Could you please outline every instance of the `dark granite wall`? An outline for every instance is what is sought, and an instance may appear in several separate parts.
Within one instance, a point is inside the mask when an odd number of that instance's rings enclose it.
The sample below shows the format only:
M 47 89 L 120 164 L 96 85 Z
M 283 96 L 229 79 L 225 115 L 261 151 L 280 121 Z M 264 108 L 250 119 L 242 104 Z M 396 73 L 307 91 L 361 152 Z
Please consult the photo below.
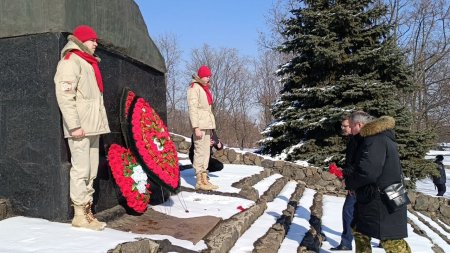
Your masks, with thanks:
M 87 24 L 94 28 L 98 35 L 101 42 L 115 48 L 116 51 L 128 56 L 145 64 L 161 72 L 166 72 L 164 60 L 158 49 L 153 41 L 150 37 L 142 15 L 138 5 L 132 0 L 0 0 L 0 38 L 12 37 L 50 32 L 72 32 L 75 27 L 81 24 Z
M 57 220 L 67 220 L 71 218 L 72 212 L 69 196 L 69 184 L 70 154 L 62 134 L 61 117 L 55 98 L 53 79 L 61 49 L 66 43 L 66 34 L 55 33 L 38 34 L 0 39 L 0 90 L 0 196 L 11 200 L 14 214 Z M 120 95 L 123 87 L 128 86 L 138 94 L 146 99 L 166 122 L 166 108 L 164 74 L 138 62 L 111 52 L 109 49 L 99 47 L 96 52 L 102 59 L 100 66 L 105 86 L 104 99 L 112 133 L 103 136 L 103 143 L 106 148 L 112 143 L 124 144 L 121 133 L 118 115 Z M 114 185 L 109 173 L 103 149 L 96 188 L 95 202 L 97 212 L 112 207 L 118 202 Z

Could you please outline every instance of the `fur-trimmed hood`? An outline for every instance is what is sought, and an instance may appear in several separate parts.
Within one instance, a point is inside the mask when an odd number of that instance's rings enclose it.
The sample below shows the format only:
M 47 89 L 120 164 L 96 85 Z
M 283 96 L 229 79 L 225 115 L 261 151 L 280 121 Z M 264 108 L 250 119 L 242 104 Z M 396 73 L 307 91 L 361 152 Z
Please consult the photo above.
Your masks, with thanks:
M 204 86 L 209 84 L 207 83 L 206 83 L 200 79 L 200 78 L 197 74 L 193 74 L 192 77 L 191 84 L 193 83 L 197 83 Z
M 62 50 L 61 53 L 61 58 L 64 58 L 66 54 L 72 50 L 79 50 L 89 54 L 93 56 L 97 59 L 98 62 L 102 61 L 101 60 L 98 56 L 94 54 L 79 40 L 74 36 L 73 35 L 69 35 L 68 38 L 68 42 Z
M 395 120 L 393 117 L 387 116 L 383 116 L 379 118 L 372 121 L 368 123 L 363 126 L 359 134 L 363 137 L 372 136 L 378 134 L 387 130 L 393 130 L 395 127 Z

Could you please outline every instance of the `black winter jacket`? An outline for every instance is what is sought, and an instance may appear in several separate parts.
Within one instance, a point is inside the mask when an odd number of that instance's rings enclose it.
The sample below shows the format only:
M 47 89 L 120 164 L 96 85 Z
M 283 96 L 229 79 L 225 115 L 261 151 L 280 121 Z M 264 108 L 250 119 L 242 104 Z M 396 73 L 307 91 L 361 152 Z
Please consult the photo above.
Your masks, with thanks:
M 445 168 L 442 162 L 443 161 L 435 161 L 435 162 L 438 166 L 438 168 L 440 176 L 438 177 L 433 177 L 433 183 L 436 184 L 445 184 L 446 182 L 446 175 Z
M 348 142 L 346 150 L 345 163 L 343 171 L 344 175 L 344 177 L 353 173 L 354 171 L 355 158 L 355 154 L 362 141 L 362 137 L 358 134 L 359 135 L 353 135 L 349 136 Z
M 401 239 L 407 237 L 407 215 L 406 206 L 395 212 L 390 214 L 382 200 L 380 195 L 379 190 L 402 180 L 402 170 L 400 162 L 398 150 L 394 134 L 395 121 L 392 117 L 384 116 L 363 126 L 360 133 L 363 138 L 360 145 L 355 152 L 354 163 L 354 172 L 346 178 L 346 184 L 348 188 L 356 191 L 357 202 L 355 208 L 356 216 L 353 223 L 357 231 L 369 236 L 383 240 L 392 239 Z

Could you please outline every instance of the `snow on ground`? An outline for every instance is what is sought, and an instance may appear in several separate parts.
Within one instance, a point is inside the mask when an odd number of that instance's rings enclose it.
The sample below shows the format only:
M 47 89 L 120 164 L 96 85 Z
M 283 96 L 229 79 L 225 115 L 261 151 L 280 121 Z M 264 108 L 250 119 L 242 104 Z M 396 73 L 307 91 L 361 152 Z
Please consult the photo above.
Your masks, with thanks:
M 435 186 L 430 178 L 425 178 L 427 179 L 418 180 L 416 183 L 416 191 L 421 192 L 428 195 L 433 196 L 437 195 L 437 190 Z M 446 179 L 447 177 L 446 184 L 447 190 L 443 197 L 450 199 L 450 169 L 446 169 Z
M 277 219 L 282 215 L 283 210 L 285 210 L 292 194 L 294 193 L 297 183 L 293 181 L 287 183 L 278 196 L 271 202 L 267 203 L 267 208 L 264 213 L 264 214 L 259 217 L 250 227 L 236 242 L 233 248 L 228 252 L 233 253 L 248 252 L 252 252 L 253 248 L 253 243 L 259 238 L 263 236 L 272 225 L 276 223 Z
M 444 151 L 430 150 L 425 157 L 425 159 L 427 159 L 434 160 L 436 155 L 443 155 L 444 158 L 443 163 L 446 167 L 446 184 L 447 190 L 443 197 L 445 197 L 450 199 L 450 151 Z M 424 178 L 426 179 L 418 180 L 416 183 L 416 191 L 432 196 L 436 196 L 437 190 L 434 185 L 431 178 Z
M 165 235 L 148 235 L 136 234 L 113 230 L 108 228 L 100 232 L 77 228 L 73 228 L 70 224 L 47 221 L 43 219 L 29 218 L 19 216 L 0 221 L 0 253 L 73 253 L 104 253 L 121 243 L 135 240 L 139 238 L 149 238 L 154 240 L 169 239 L 173 244 L 196 251 L 207 248 L 203 240 L 195 245 L 188 241 L 181 240 Z M 183 218 L 207 215 L 212 215 L 226 219 L 240 211 L 239 206 L 246 208 L 251 206 L 253 202 L 242 198 L 186 192 L 181 192 L 160 205 L 150 207 L 157 211 L 174 216 Z M 233 252 L 246 252 L 242 249 L 252 249 L 255 240 L 272 226 L 276 219 L 286 207 L 291 194 L 295 188 L 295 182 L 289 182 L 275 200 L 269 203 L 266 211 L 241 238 Z M 321 252 L 332 252 L 328 249 L 335 246 L 340 242 L 340 236 L 342 229 L 342 220 L 341 215 L 344 197 L 324 196 L 323 231 L 327 238 L 322 247 Z M 281 253 L 294 252 L 309 227 L 308 223 L 314 191 L 307 188 L 300 200 L 291 228 L 283 242 L 279 251 Z M 239 192 L 237 188 L 231 186 L 231 184 L 249 176 L 260 173 L 264 168 L 257 166 L 226 164 L 223 171 L 210 173 L 211 182 L 219 186 L 218 192 Z M 412 227 L 408 224 L 409 237 L 406 239 L 415 253 L 431 252 L 432 243 L 427 238 L 419 236 L 413 232 Z M 443 248 L 445 252 L 450 252 L 450 246 L 418 219 L 415 215 L 408 213 L 408 217 L 430 236 L 432 242 Z M 181 172 L 181 183 L 183 187 L 195 188 L 195 177 L 193 169 L 188 169 Z M 417 189 L 426 194 L 435 195 L 434 186 L 431 181 L 426 179 L 418 182 Z M 255 186 L 261 195 L 280 175 L 274 175 L 260 182 Z M 444 163 L 450 166 L 450 152 L 446 151 Z M 424 219 L 437 226 L 434 222 L 419 214 Z M 374 248 L 373 252 L 385 252 L 381 249 Z M 447 183 L 450 175 L 447 169 Z M 183 163 L 190 164 L 185 160 L 179 160 Z M 377 240 L 373 240 L 373 245 L 377 245 Z M 432 152 L 431 157 L 436 155 Z M 447 192 L 446 197 L 450 197 Z M 186 208 L 190 212 L 185 212 Z
M 246 209 L 254 204 L 254 202 L 246 199 L 226 196 L 204 194 L 192 192 L 181 192 L 177 195 L 172 197 L 167 201 L 160 205 L 151 207 L 153 210 L 173 216 L 183 218 L 188 218 L 208 215 L 227 219 L 239 212 L 241 208 Z M 184 211 L 188 209 L 188 212 Z
M 206 244 L 202 241 L 195 245 L 188 241 L 181 240 L 165 235 L 145 235 L 129 233 L 115 230 L 107 228 L 103 231 L 96 231 L 80 228 L 75 228 L 66 223 L 50 222 L 44 219 L 28 218 L 19 216 L 0 221 L 0 253 L 100 253 L 104 253 L 122 243 L 136 240 L 138 238 L 149 238 L 155 240 L 169 239 L 174 244 L 195 250 L 200 250 L 206 248 Z
M 322 246 L 321 253 L 330 252 L 334 252 L 328 249 L 332 247 L 339 245 L 341 239 L 342 225 L 342 209 L 345 199 L 341 197 L 325 196 L 323 201 L 324 205 L 324 211 L 322 221 L 322 225 L 323 231 L 326 236 L 326 241 L 324 241 Z M 412 252 L 417 253 L 427 253 L 431 252 L 432 243 L 427 239 L 414 233 L 412 226 L 408 224 L 408 237 L 406 240 L 411 248 Z M 379 240 L 375 239 L 372 239 L 372 243 L 373 253 L 378 253 L 385 252 L 383 248 L 378 248 Z M 411 218 L 412 214 L 408 212 L 408 217 Z M 353 249 L 355 248 L 355 244 L 353 240 Z M 450 252 L 449 250 L 444 252 Z M 350 251 L 344 251 L 347 252 L 352 252 Z
M 279 249 L 278 253 L 287 253 L 292 252 L 292 249 L 296 249 L 300 244 L 309 228 L 310 211 L 308 207 L 312 206 L 314 194 L 316 193 L 315 190 L 309 189 L 305 189 L 305 190 L 300 200 L 290 228 Z
M 257 191 L 259 195 L 260 198 L 268 189 L 278 178 L 282 178 L 282 175 L 278 174 L 274 174 L 264 179 L 257 183 L 253 186 Z
M 444 240 L 431 230 L 428 226 L 423 223 L 414 215 L 409 212 L 408 213 L 408 218 L 412 220 L 415 224 L 429 236 L 433 242 L 435 244 L 442 248 L 444 252 L 450 252 L 450 245 L 444 241 Z M 409 237 L 406 239 L 407 241 L 410 245 L 412 249 L 412 252 L 431 252 L 429 248 L 425 247 L 428 245 L 424 245 L 414 240 L 416 236 L 417 237 L 415 233 L 413 233 L 409 225 L 408 233 Z M 413 244 L 421 247 L 421 251 L 417 251 L 413 248 Z M 431 243 L 430 241 L 430 245 L 431 247 Z
M 210 181 L 213 184 L 219 186 L 218 191 L 223 192 L 233 193 L 237 193 L 241 190 L 230 185 L 234 182 L 237 182 L 242 179 L 253 175 L 258 174 L 264 170 L 263 167 L 257 166 L 244 165 L 230 164 L 225 164 L 223 171 L 209 173 Z M 181 185 L 190 188 L 195 188 L 196 180 L 195 175 L 195 171 L 192 169 L 187 169 L 182 171 L 181 172 Z
M 431 224 L 431 226 L 437 229 L 437 230 L 448 238 L 450 238 L 450 233 L 446 231 L 434 221 L 428 217 L 420 213 L 418 213 L 418 216 L 422 218 L 427 222 Z M 450 251 L 446 251 L 446 252 L 450 252 Z
M 444 162 L 443 160 L 444 165 L 450 166 L 450 150 L 445 151 L 437 150 L 431 150 L 426 154 L 425 159 L 427 159 L 434 160 L 436 155 L 443 155 L 444 157 Z

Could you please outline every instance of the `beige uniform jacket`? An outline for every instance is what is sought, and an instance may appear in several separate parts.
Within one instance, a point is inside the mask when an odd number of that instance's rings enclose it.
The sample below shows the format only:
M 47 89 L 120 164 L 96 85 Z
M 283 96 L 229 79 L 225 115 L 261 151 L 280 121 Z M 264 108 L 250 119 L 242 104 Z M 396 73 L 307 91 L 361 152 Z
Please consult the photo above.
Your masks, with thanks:
M 209 129 L 216 129 L 215 118 L 212 111 L 212 106 L 208 104 L 207 96 L 206 93 L 201 86 L 200 82 L 196 77 L 191 83 L 188 88 L 187 95 L 189 114 L 191 126 L 192 128 Z
M 95 75 L 92 65 L 77 55 L 72 52 L 68 59 L 64 59 L 65 55 L 71 50 L 75 49 L 87 52 L 90 52 L 85 46 L 70 34 L 68 42 L 61 52 L 61 59 L 58 64 L 56 73 L 54 78 L 56 95 L 57 101 L 62 114 L 63 120 L 64 135 L 66 138 L 70 137 L 69 130 L 73 130 L 81 127 L 84 131 L 86 136 L 98 135 L 110 132 L 106 111 L 104 105 L 103 95 L 101 94 L 97 84 Z

